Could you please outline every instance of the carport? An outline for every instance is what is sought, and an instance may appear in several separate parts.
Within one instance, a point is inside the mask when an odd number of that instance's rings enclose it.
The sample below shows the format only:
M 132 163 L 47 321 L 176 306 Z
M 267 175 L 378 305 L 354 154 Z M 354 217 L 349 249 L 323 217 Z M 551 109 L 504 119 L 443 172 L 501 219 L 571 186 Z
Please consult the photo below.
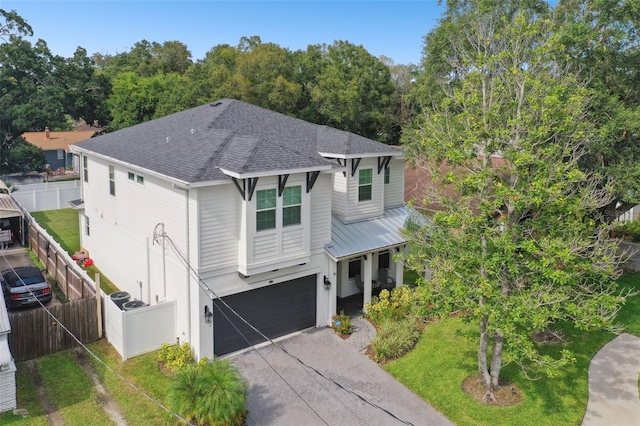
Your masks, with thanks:
M 10 194 L 7 186 L 0 180 L 0 220 L 5 219 L 9 219 L 11 224 L 11 229 L 20 241 L 21 245 L 25 245 L 24 215 L 20 207 Z

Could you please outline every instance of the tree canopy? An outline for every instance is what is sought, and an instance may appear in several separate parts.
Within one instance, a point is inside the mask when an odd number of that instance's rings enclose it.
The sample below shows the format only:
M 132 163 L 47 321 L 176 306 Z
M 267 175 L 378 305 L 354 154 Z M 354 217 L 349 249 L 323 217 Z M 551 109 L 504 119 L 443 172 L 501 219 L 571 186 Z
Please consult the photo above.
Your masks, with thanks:
M 592 107 L 591 89 L 565 64 L 556 59 L 566 54 L 559 29 L 539 1 L 523 8 L 520 2 L 499 5 L 481 1 L 452 2 L 443 23 L 427 36 L 424 62 L 437 61 L 436 71 L 420 81 L 417 91 L 423 110 L 405 132 L 403 140 L 414 164 L 433 178 L 433 186 L 425 198 L 441 206 L 429 226 L 409 232 L 414 249 L 406 261 L 418 270 L 426 265 L 432 270 L 432 279 L 427 281 L 443 314 L 462 309 L 478 324 L 478 368 L 487 389 L 487 400 L 493 400 L 503 363 L 518 362 L 526 373 L 549 372 L 571 362 L 571 354 L 563 351 L 557 359 L 540 353 L 532 332 L 556 328 L 568 323 L 585 330 L 592 327 L 616 329 L 615 315 L 625 297 L 615 292 L 615 280 L 620 274 L 616 243 L 608 237 L 608 227 L 598 221 L 600 209 L 613 200 L 608 179 L 581 167 L 581 161 L 601 136 L 589 118 Z

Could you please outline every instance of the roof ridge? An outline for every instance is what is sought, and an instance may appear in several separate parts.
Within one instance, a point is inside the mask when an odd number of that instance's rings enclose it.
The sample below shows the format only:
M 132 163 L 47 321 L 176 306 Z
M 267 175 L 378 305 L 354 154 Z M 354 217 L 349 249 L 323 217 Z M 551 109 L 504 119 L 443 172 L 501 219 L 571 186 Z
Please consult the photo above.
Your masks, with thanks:
M 236 132 L 231 131 L 218 146 L 203 165 L 200 169 L 192 178 L 197 181 L 209 168 L 222 150 L 224 148 L 228 145 L 235 135 Z

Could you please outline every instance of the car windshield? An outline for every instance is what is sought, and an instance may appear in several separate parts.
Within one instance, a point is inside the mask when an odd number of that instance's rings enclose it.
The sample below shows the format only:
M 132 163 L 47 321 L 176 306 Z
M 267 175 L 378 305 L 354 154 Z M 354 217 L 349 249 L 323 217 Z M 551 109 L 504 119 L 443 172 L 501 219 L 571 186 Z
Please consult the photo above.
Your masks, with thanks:
M 19 287 L 19 286 L 36 284 L 45 282 L 44 278 L 40 272 L 40 271 L 34 268 L 35 269 L 31 269 L 20 271 L 18 275 L 12 272 L 8 274 L 5 274 L 5 278 L 11 287 Z M 19 275 L 21 276 L 22 280 L 17 276 Z

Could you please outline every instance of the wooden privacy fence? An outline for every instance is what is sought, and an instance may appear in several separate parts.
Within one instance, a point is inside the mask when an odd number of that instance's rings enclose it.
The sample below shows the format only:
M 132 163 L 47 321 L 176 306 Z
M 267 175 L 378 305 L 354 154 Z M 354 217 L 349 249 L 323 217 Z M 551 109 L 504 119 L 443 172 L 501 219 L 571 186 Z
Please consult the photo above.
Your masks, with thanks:
M 11 354 L 16 361 L 20 362 L 51 354 L 77 346 L 78 342 L 60 325 L 62 324 L 83 343 L 90 343 L 99 340 L 97 312 L 97 302 L 95 298 L 89 298 L 78 300 L 74 300 L 62 305 L 49 305 L 48 309 L 58 321 L 52 318 L 44 308 L 37 308 L 26 311 L 12 312 L 10 316 L 11 330 L 8 337 Z
M 47 271 L 55 280 L 62 291 L 69 300 L 75 300 L 95 297 L 95 284 L 91 281 L 81 275 L 78 271 L 80 268 L 70 256 L 56 243 L 50 239 L 50 236 L 40 231 L 33 223 L 29 223 L 28 230 L 29 240 L 29 244 L 32 250 L 36 253 L 39 260 L 45 267 Z

